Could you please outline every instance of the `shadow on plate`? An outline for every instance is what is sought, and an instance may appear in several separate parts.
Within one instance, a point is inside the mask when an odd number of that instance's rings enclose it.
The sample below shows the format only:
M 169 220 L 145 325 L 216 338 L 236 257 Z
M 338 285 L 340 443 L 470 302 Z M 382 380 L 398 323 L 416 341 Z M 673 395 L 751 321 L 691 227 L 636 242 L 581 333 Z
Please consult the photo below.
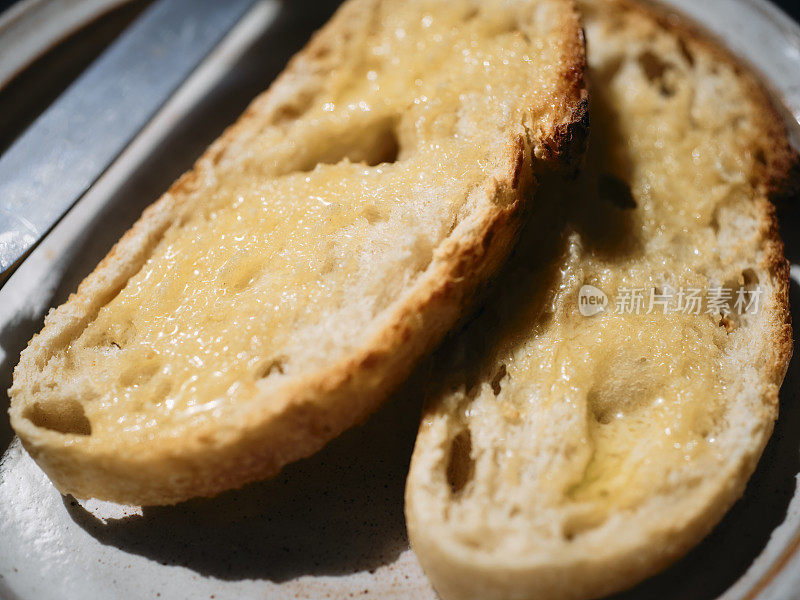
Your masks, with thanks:
M 172 507 L 143 509 L 143 515 L 104 521 L 69 497 L 63 500 L 71 519 L 101 543 L 169 565 L 181 565 L 202 574 L 228 580 L 251 578 L 281 581 L 308 574 L 336 574 L 375 569 L 394 560 L 408 546 L 403 515 L 403 488 L 419 412 L 418 395 L 402 393 L 364 426 L 352 430 L 313 457 L 287 467 L 278 478 L 207 500 L 197 500 Z M 214 95 L 180 124 L 177 133 L 131 176 L 128 184 L 87 228 L 87 234 L 71 254 L 81 258 L 66 271 L 53 294 L 50 305 L 60 304 L 142 211 L 202 150 L 280 70 L 285 62 L 330 13 L 337 2 L 318 3 L 284 3 L 281 21 L 249 50 L 241 68 L 233 69 Z M 744 495 L 703 543 L 665 572 L 618 596 L 614 600 L 678 598 L 696 600 L 716 598 L 738 580 L 766 545 L 774 528 L 785 520 L 800 468 L 800 410 L 793 390 L 800 377 L 797 356 L 792 361 L 780 398 L 781 414 L 772 437 Z M 0 390 L 9 387 L 13 364 L 30 337 L 41 327 L 41 316 L 0 331 L 0 344 L 9 355 L 0 368 Z M 5 418 L 0 425 L 0 449 L 11 439 Z M 791 306 L 800 308 L 800 288 L 792 283 Z M 789 246 L 786 253 L 796 263 L 800 258 L 800 248 Z M 783 226 L 796 231 L 799 219 L 794 215 Z
M 288 467 L 278 478 L 221 495 L 214 499 L 193 501 L 174 507 L 144 508 L 142 516 L 116 520 L 101 520 L 72 498 L 63 499 L 72 520 L 100 542 L 169 565 L 179 565 L 222 579 L 264 578 L 279 581 L 310 573 L 333 574 L 375 569 L 395 559 L 408 546 L 403 518 L 403 492 L 407 467 L 418 422 L 419 406 L 410 407 L 414 400 L 397 400 L 365 425 L 352 430 L 313 457 Z M 312 3 L 283 3 L 278 21 L 254 45 L 201 105 L 179 123 L 174 134 L 137 168 L 100 214 L 96 215 L 63 257 L 55 257 L 65 265 L 43 306 L 56 306 L 64 301 L 147 206 L 165 190 L 273 78 L 316 28 L 326 21 L 339 2 L 330 0 Z M 33 314 L 0 326 L 0 345 L 7 355 L 0 363 L 0 410 L 5 412 L 12 371 L 28 341 L 42 326 L 43 314 Z M 0 419 L 0 450 L 6 449 L 13 435 L 6 418 Z
M 405 477 L 419 419 L 420 395 L 402 390 L 391 402 L 364 425 L 347 432 L 313 457 L 288 466 L 277 478 L 223 494 L 215 498 L 189 501 L 172 507 L 143 507 L 142 515 L 103 521 L 69 496 L 63 501 L 72 520 L 101 543 L 169 565 L 178 565 L 225 580 L 264 579 L 278 582 L 304 575 L 332 575 L 374 570 L 393 561 L 408 547 L 403 511 Z M 417 373 L 404 390 L 420 377 Z
M 169 565 L 181 565 L 222 579 L 263 578 L 280 581 L 307 574 L 337 574 L 374 569 L 395 559 L 408 546 L 403 515 L 403 488 L 419 411 L 419 396 L 413 392 L 422 376 L 420 371 L 396 398 L 364 426 L 348 432 L 316 456 L 289 467 L 275 480 L 258 484 L 208 500 L 194 501 L 170 508 L 144 508 L 143 515 L 104 523 L 71 498 L 64 501 L 73 520 L 101 542 Z M 780 397 L 780 416 L 773 435 L 744 494 L 713 532 L 697 547 L 669 569 L 627 592 L 613 596 L 614 600 L 666 599 L 705 600 L 719 597 L 742 576 L 765 547 L 773 530 L 786 519 L 788 507 L 795 493 L 797 474 L 800 470 L 800 410 L 794 390 L 800 376 L 800 356 L 793 357 Z M 793 307 L 800 307 L 800 287 L 792 281 L 790 301 Z M 793 247 L 786 249 L 791 258 L 800 258 Z M 795 322 L 800 324 L 800 312 L 794 309 Z

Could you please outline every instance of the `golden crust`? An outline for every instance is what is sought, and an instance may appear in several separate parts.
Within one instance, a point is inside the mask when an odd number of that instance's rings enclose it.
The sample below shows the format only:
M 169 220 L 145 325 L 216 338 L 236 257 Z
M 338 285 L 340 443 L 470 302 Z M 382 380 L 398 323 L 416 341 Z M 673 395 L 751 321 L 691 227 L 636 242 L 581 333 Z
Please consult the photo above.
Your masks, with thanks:
M 430 506 L 423 506 L 433 480 L 428 474 L 442 459 L 443 451 L 432 428 L 443 425 L 432 418 L 423 420 L 412 460 L 411 473 L 406 490 L 406 517 L 412 545 L 443 598 L 498 598 L 523 597 L 576 599 L 601 597 L 627 588 L 665 568 L 684 554 L 706 536 L 743 492 L 770 436 L 778 413 L 778 393 L 792 354 L 792 333 L 789 306 L 789 265 L 784 255 L 773 203 L 797 190 L 798 156 L 789 144 L 781 117 L 757 80 L 727 51 L 675 14 L 629 0 L 597 1 L 603 11 L 603 4 L 637 12 L 685 38 L 723 62 L 734 65 L 752 103 L 763 136 L 755 142 L 762 154 L 754 178 L 760 238 L 764 241 L 759 265 L 773 278 L 774 292 L 763 330 L 758 332 L 759 378 L 759 406 L 753 410 L 750 437 L 741 441 L 740 454 L 729 463 L 720 486 L 702 486 L 690 500 L 693 504 L 680 521 L 668 521 L 660 514 L 650 514 L 652 529 L 645 543 L 635 534 L 620 531 L 621 539 L 608 541 L 608 546 L 591 554 L 565 556 L 541 554 L 533 561 L 523 555 L 501 560 L 489 550 L 478 559 L 439 531 L 432 521 L 425 522 Z M 437 404 L 428 408 L 431 414 L 444 409 Z M 627 528 L 635 528 L 637 523 L 625 522 Z
M 613 0 L 628 10 L 641 12 L 657 22 L 663 27 L 672 31 L 702 48 L 705 52 L 723 62 L 734 65 L 755 106 L 759 107 L 757 114 L 764 136 L 755 142 L 763 155 L 759 160 L 759 170 L 757 176 L 768 198 L 774 203 L 779 205 L 782 201 L 795 197 L 800 191 L 800 155 L 791 145 L 787 136 L 783 118 L 761 82 L 757 80 L 748 64 L 740 57 L 734 54 L 713 34 L 698 24 L 687 20 L 681 15 L 663 5 L 656 0 Z
M 358 2 L 345 3 L 330 24 L 317 33 L 266 93 L 255 99 L 248 109 L 164 195 L 142 215 L 65 304 L 48 314 L 43 331 L 32 339 L 15 370 L 10 418 L 25 447 L 63 493 L 142 505 L 174 503 L 197 496 L 210 496 L 275 474 L 286 464 L 314 453 L 341 432 L 365 419 L 409 373 L 417 359 L 437 343 L 463 310 L 475 287 L 497 269 L 513 243 L 533 179 L 533 170 L 543 162 L 566 168 L 580 156 L 586 128 L 586 92 L 583 85 L 584 54 L 583 41 L 577 15 L 569 0 L 555 0 L 563 5 L 561 64 L 555 66 L 562 74 L 563 85 L 548 128 L 533 136 L 543 154 L 534 158 L 522 138 L 505 150 L 503 176 L 485 183 L 483 195 L 493 201 L 481 203 L 482 210 L 469 218 L 437 250 L 435 259 L 418 281 L 392 308 L 390 313 L 366 344 L 328 368 L 295 380 L 270 397 L 253 397 L 244 409 L 221 424 L 196 429 L 178 438 L 160 437 L 136 447 L 113 446 L 88 436 L 68 438 L 58 432 L 34 426 L 23 413 L 35 396 L 37 367 L 85 326 L 139 268 L 204 176 L 244 137 L 256 133 L 267 112 L 278 110 L 281 102 L 302 91 L 303 86 L 314 76 L 315 57 L 324 53 L 325 45 L 340 43 L 337 26 L 346 19 L 358 17 Z

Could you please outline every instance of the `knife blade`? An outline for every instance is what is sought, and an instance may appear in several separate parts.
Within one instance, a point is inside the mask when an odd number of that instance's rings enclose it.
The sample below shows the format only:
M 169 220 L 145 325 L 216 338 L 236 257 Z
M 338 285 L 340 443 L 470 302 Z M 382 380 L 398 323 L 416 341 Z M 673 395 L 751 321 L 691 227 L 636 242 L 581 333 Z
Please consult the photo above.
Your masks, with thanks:
M 91 186 L 182 83 L 243 16 L 257 0 L 158 0 L 140 15 L 39 117 L 0 157 L 0 283 L 18 262 L 58 221 Z

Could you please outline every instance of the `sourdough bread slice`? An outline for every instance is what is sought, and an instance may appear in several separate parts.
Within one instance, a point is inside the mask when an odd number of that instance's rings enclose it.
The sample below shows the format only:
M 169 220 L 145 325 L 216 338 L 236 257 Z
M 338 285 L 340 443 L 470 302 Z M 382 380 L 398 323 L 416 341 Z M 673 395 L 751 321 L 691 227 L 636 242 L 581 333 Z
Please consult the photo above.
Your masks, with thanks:
M 475 287 L 499 266 L 513 242 L 537 171 L 566 167 L 580 156 L 586 121 L 583 36 L 572 0 L 527 0 L 480 3 L 467 0 L 349 0 L 291 63 L 279 78 L 139 220 L 64 305 L 52 311 L 21 357 L 11 390 L 11 421 L 25 447 L 63 493 L 137 504 L 165 504 L 215 493 L 275 474 L 286 463 L 310 455 L 347 428 L 365 419 L 459 316 Z
M 793 160 L 780 119 L 754 79 L 715 45 L 674 21 L 631 3 L 588 0 L 578 3 L 586 20 L 592 127 L 586 168 L 577 182 L 545 184 L 537 194 L 537 211 L 549 206 L 527 230 L 479 315 L 438 353 L 434 369 L 443 381 L 432 387 L 415 446 L 406 488 L 406 517 L 411 544 L 438 593 L 445 599 L 574 599 L 599 597 L 632 585 L 669 564 L 709 532 L 744 489 L 771 432 L 777 414 L 778 392 L 792 351 L 788 304 L 788 270 L 769 197 L 782 186 Z M 741 290 L 745 304 L 757 298 L 758 306 L 736 305 Z

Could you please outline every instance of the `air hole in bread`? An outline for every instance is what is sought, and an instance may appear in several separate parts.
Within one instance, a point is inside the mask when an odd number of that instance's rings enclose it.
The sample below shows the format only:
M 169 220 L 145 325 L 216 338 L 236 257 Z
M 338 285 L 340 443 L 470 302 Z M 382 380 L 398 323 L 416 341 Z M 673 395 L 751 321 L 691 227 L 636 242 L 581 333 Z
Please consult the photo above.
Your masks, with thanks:
M 578 536 L 598 527 L 605 521 L 605 517 L 600 512 L 595 513 L 577 514 L 571 516 L 566 519 L 562 526 L 562 532 L 563 538 L 567 541 L 571 541 Z
M 122 371 L 119 376 L 120 384 L 125 387 L 131 387 L 144 385 L 156 375 L 161 367 L 160 363 L 152 358 L 148 358 L 141 362 L 135 361 L 131 361 Z
M 395 117 L 388 118 L 384 117 L 367 124 L 362 124 L 341 134 L 328 145 L 318 150 L 319 154 L 312 154 L 303 158 L 295 171 L 302 172 L 312 171 L 319 164 L 336 164 L 346 160 L 371 166 L 396 162 L 400 151 L 400 146 L 396 131 L 397 121 Z
M 377 128 L 374 136 L 370 139 L 370 143 L 365 146 L 361 152 L 357 151 L 347 156 L 354 162 L 363 162 L 370 166 L 375 166 L 382 164 L 393 163 L 397 161 L 400 147 L 395 127 L 395 121 L 388 126 Z
M 263 362 L 256 370 L 256 377 L 260 379 L 264 379 L 274 374 L 284 374 L 285 370 L 285 359 L 281 358 L 276 358 Z
M 657 84 L 659 92 L 663 97 L 671 97 L 675 92 L 674 86 L 669 83 L 665 76 L 668 70 L 674 67 L 673 65 L 663 60 L 655 54 L 648 50 L 641 53 L 638 57 L 638 61 L 642 70 L 649 81 L 653 84 Z
M 305 89 L 300 91 L 289 101 L 277 107 L 274 112 L 271 120 L 273 125 L 277 125 L 293 121 L 301 117 L 311 106 L 316 95 L 314 90 L 309 89 Z M 320 51 L 327 53 L 329 50 L 327 46 L 320 46 Z
M 507 373 L 506 364 L 501 364 L 498 370 L 493 378 L 491 382 L 491 387 L 495 396 L 498 396 L 502 390 L 501 381 L 506 377 Z
M 469 429 L 463 429 L 453 440 L 450 446 L 446 474 L 451 493 L 455 495 L 462 491 L 472 478 L 474 474 L 474 462 L 471 455 L 472 449 L 471 433 Z
M 300 117 L 304 113 L 300 107 L 289 104 L 288 105 L 284 105 L 277 108 L 274 114 L 273 123 L 278 124 L 285 121 L 294 120 Z
M 731 333 L 737 328 L 737 324 L 735 319 L 730 315 L 726 315 L 721 317 L 718 323 L 719 326 L 724 328 L 727 333 Z
M 628 354 L 618 356 L 605 363 L 598 371 L 596 381 L 587 394 L 587 402 L 591 415 L 598 424 L 607 425 L 646 406 L 654 399 L 653 390 L 653 374 L 650 362 L 647 356 L 637 356 Z
M 728 314 L 716 313 L 717 324 L 725 329 L 728 334 L 747 324 L 748 316 L 747 312 L 750 308 L 750 298 L 749 293 L 757 288 L 760 280 L 756 272 L 749 268 L 742 271 L 739 276 L 727 279 L 720 287 L 725 290 L 730 290 L 730 296 L 728 300 Z
M 694 66 L 695 62 L 695 59 L 693 54 L 689 48 L 687 42 L 683 37 L 678 37 L 678 46 L 681 54 L 690 66 Z
M 387 220 L 388 216 L 385 212 L 380 210 L 377 206 L 367 205 L 362 209 L 362 214 L 367 221 L 371 224 L 375 224 Z
M 509 15 L 504 18 L 497 18 L 490 23 L 487 23 L 487 27 L 486 34 L 496 36 L 501 36 L 511 34 L 521 34 L 528 42 L 529 40 L 528 36 L 521 31 L 519 21 L 515 18 Z
M 670 97 L 674 95 L 676 90 L 672 85 L 663 80 L 662 79 L 659 88 L 659 93 L 664 97 Z
M 751 290 L 757 287 L 760 282 L 760 280 L 756 272 L 752 269 L 745 269 L 742 273 L 742 284 L 745 289 Z
M 88 348 L 101 348 L 110 346 L 113 342 L 110 341 L 107 330 L 94 329 L 87 332 L 84 339 L 84 345 Z
M 638 61 L 645 75 L 650 82 L 654 82 L 661 79 L 666 71 L 672 66 L 647 49 L 638 56 Z
M 598 179 L 598 193 L 601 199 L 611 203 L 617 207 L 624 210 L 635 209 L 637 205 L 636 201 L 627 182 L 609 173 L 603 173 Z
M 71 399 L 54 399 L 43 402 L 36 402 L 25 410 L 24 417 L 37 427 L 65 434 L 84 435 L 91 435 L 91 424 L 86 416 L 83 408 L 77 400 Z
M 749 207 L 743 199 L 739 197 L 731 197 L 720 202 L 716 205 L 712 213 L 710 221 L 710 225 L 714 233 L 717 234 L 722 231 L 731 232 L 725 234 L 734 237 L 738 235 L 747 236 L 752 226 L 752 222 L 749 214 Z
M 318 44 L 310 49 L 309 55 L 311 59 L 322 60 L 328 57 L 331 53 L 331 49 L 330 45 L 326 44 Z
M 240 251 L 231 255 L 217 274 L 217 280 L 220 288 L 240 292 L 247 291 L 256 280 L 262 275 L 264 267 L 263 262 L 246 253 Z
M 767 162 L 766 154 L 763 148 L 758 148 L 754 154 L 754 158 L 756 162 L 763 166 L 766 166 Z

